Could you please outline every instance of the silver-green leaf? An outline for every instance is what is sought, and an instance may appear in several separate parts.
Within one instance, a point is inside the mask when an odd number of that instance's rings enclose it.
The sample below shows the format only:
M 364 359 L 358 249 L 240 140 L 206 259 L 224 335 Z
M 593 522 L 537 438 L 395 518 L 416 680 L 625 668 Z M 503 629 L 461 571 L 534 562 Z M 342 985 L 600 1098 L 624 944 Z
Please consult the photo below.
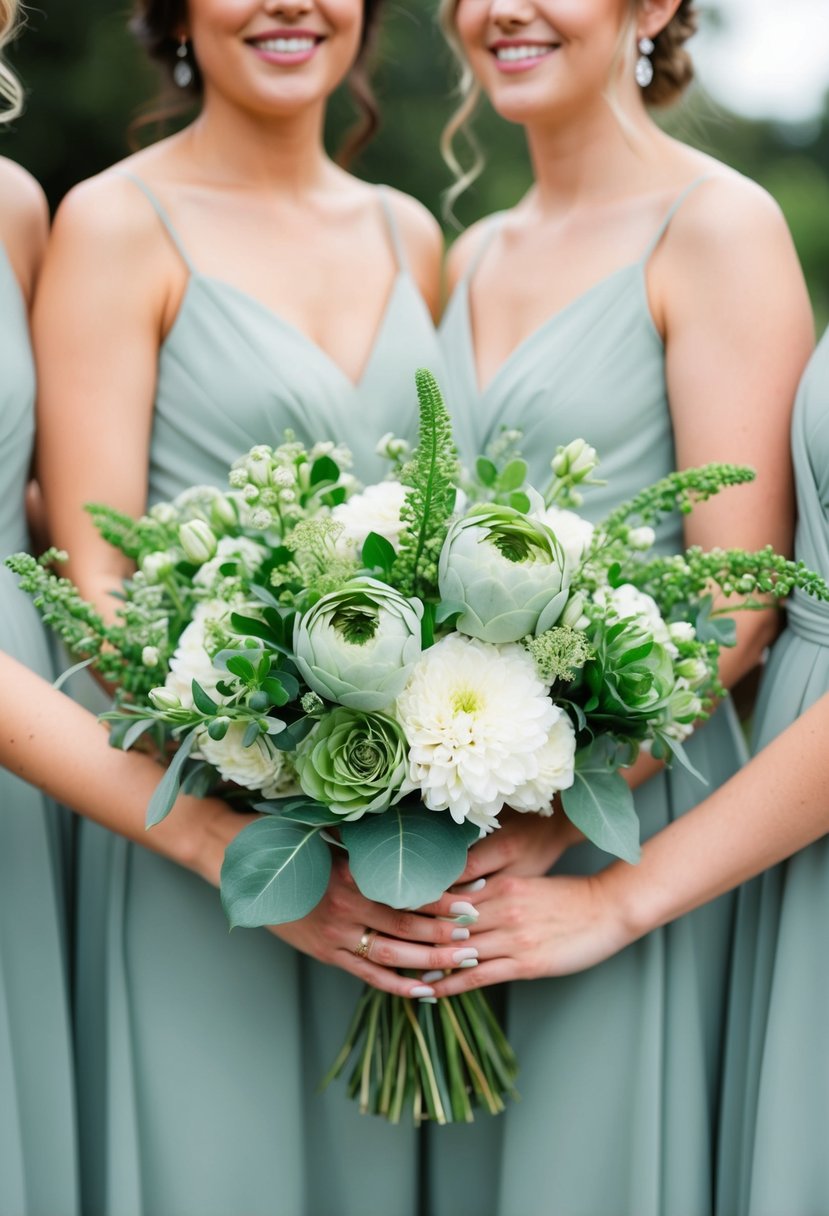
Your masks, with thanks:
M 331 856 L 329 848 L 320 837 L 318 827 L 289 822 L 273 816 L 266 816 L 245 828 L 227 848 L 221 874 L 221 900 L 231 927 L 255 927 L 298 920 L 308 915 L 324 896 L 330 878 Z

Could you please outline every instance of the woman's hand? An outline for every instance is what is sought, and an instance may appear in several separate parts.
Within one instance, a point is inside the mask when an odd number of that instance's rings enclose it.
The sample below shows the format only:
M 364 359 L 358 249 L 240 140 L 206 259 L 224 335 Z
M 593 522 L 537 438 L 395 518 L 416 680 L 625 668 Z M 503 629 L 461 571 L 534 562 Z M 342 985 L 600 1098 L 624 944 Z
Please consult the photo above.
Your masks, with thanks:
M 434 984 L 436 995 L 442 997 L 498 983 L 564 975 L 583 970 L 600 963 L 635 940 L 637 933 L 625 923 L 621 902 L 612 898 L 601 875 L 580 877 L 523 877 L 502 873 L 487 881 L 483 888 L 468 895 L 478 914 L 469 940 L 478 949 L 479 965 L 444 978 Z M 420 910 L 431 915 L 447 915 L 456 897 L 449 893 L 441 901 Z
M 469 940 L 469 930 L 452 919 L 446 921 L 421 913 L 396 910 L 365 899 L 358 890 L 344 859 L 335 858 L 328 890 L 319 905 L 303 920 L 271 927 L 270 931 L 290 945 L 321 962 L 339 967 L 378 989 L 403 997 L 431 997 L 434 990 L 419 979 L 398 974 L 398 968 L 420 972 L 448 971 L 477 958 L 477 951 Z M 453 919 L 456 914 L 451 911 L 452 897 L 446 897 L 444 915 Z
M 467 867 L 455 886 L 468 884 L 497 873 L 528 877 L 536 877 L 546 874 L 568 848 L 584 838 L 566 816 L 560 806 L 560 801 L 556 798 L 556 809 L 552 816 L 516 812 L 506 808 L 499 817 L 501 826 L 470 849 Z

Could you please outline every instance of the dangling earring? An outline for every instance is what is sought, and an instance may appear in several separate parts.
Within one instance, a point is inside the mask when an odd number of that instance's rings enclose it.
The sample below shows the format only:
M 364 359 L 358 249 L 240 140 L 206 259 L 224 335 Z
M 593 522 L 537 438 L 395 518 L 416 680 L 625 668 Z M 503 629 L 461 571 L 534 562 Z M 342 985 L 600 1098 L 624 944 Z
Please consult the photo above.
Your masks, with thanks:
M 643 89 L 647 88 L 651 83 L 654 75 L 653 65 L 649 57 L 655 49 L 655 45 L 652 39 L 646 36 L 639 39 L 638 44 L 639 55 L 635 67 L 635 78 L 638 85 Z
M 180 43 L 176 51 L 177 60 L 173 69 L 173 79 L 178 88 L 185 89 L 192 83 L 194 74 L 193 69 L 188 59 L 188 42 L 186 36 L 182 35 L 180 39 Z

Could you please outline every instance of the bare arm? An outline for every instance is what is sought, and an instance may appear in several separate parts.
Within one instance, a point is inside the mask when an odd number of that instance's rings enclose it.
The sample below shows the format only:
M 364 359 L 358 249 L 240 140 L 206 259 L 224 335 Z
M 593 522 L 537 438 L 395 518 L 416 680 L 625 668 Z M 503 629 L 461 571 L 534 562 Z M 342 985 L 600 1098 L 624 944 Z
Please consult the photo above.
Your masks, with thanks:
M 705 904 L 797 852 L 829 832 L 829 696 L 825 695 L 736 775 L 701 804 L 647 841 L 638 867 L 616 862 L 598 875 L 588 877 L 524 878 L 497 875 L 482 891 L 467 896 L 480 913 L 471 941 L 478 946 L 482 962 L 473 974 L 452 977 L 436 985 L 439 996 L 510 979 L 569 974 L 597 964 L 653 930 Z M 450 897 L 429 911 L 442 912 Z

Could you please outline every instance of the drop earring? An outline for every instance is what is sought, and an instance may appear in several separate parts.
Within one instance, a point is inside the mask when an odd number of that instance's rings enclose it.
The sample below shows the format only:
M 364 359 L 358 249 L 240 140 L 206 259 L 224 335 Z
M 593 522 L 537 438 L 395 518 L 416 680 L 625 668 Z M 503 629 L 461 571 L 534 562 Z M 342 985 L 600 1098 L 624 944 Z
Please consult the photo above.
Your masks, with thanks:
M 653 65 L 649 57 L 655 49 L 655 45 L 652 39 L 646 36 L 639 39 L 638 44 L 639 55 L 635 67 L 635 78 L 638 85 L 644 90 L 651 84 L 654 74 Z
M 185 89 L 192 83 L 194 74 L 188 56 L 188 40 L 183 34 L 176 52 L 177 60 L 173 69 L 173 79 L 178 88 Z

